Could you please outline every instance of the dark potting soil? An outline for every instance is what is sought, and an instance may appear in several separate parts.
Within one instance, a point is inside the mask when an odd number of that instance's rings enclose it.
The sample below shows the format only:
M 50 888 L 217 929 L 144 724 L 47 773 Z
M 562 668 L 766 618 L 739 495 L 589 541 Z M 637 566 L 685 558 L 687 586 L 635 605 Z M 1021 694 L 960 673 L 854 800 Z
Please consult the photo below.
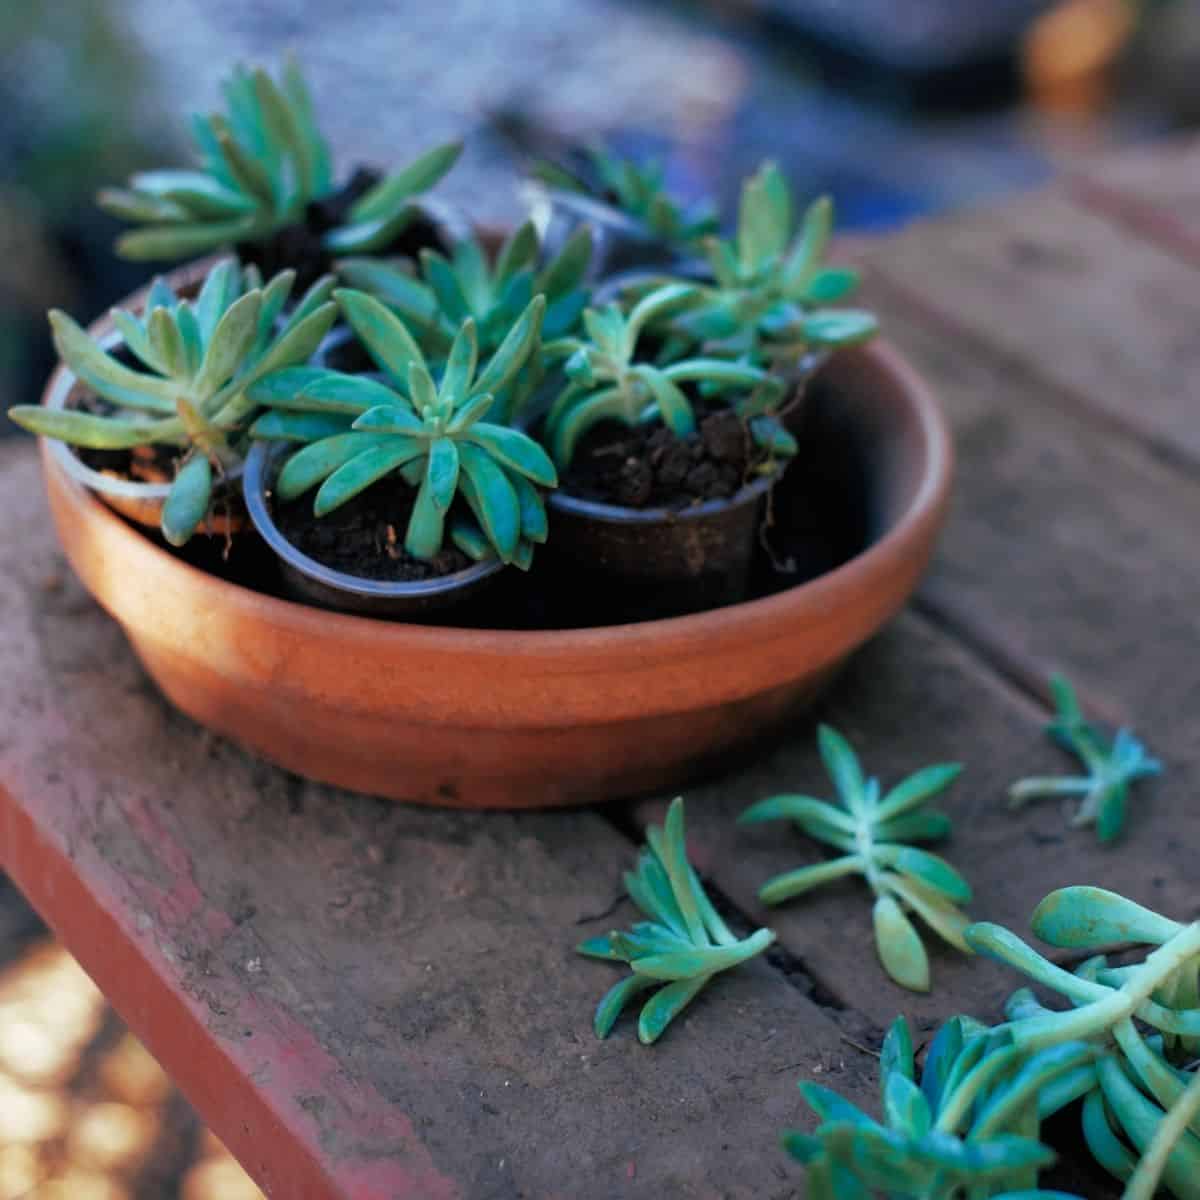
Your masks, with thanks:
M 320 519 L 312 515 L 312 492 L 286 503 L 272 501 L 272 513 L 282 535 L 302 553 L 331 568 L 361 578 L 394 582 L 411 582 L 441 577 L 470 567 L 471 560 L 451 544 L 430 562 L 411 557 L 404 549 L 404 538 L 416 492 L 401 480 L 388 478 L 380 481 Z
M 179 448 L 160 445 L 149 445 L 119 450 L 98 450 L 78 447 L 75 452 L 81 461 L 94 470 L 114 477 L 147 483 L 170 483 L 175 477 Z
M 340 190 L 307 205 L 303 220 L 288 226 L 260 241 L 238 243 L 235 248 L 240 261 L 257 265 L 266 280 L 288 267 L 298 272 L 293 294 L 298 296 L 319 278 L 333 269 L 333 259 L 323 245 L 323 236 L 346 220 L 353 204 L 383 178 L 382 171 L 360 165 Z M 423 247 L 447 250 L 435 222 L 422 215 L 415 218 L 393 242 L 376 253 L 382 256 L 416 256 Z
M 732 498 L 754 475 L 754 469 L 765 461 L 765 455 L 754 443 L 746 426 L 736 414 L 724 408 L 704 413 L 701 408 L 696 432 L 682 439 L 660 424 L 631 429 L 614 422 L 603 422 L 585 433 L 561 482 L 564 491 L 582 499 L 637 509 L 662 507 L 679 511 L 705 502 Z
M 73 452 L 86 465 L 94 470 L 113 477 L 146 483 L 170 483 L 175 477 L 180 451 L 179 447 L 164 445 L 146 445 L 127 449 L 109 450 L 74 448 Z M 100 416 L 109 416 L 117 411 L 116 406 L 77 384 L 67 399 L 67 408 Z M 127 351 L 123 354 L 114 351 L 113 356 L 126 360 L 126 366 L 136 362 Z

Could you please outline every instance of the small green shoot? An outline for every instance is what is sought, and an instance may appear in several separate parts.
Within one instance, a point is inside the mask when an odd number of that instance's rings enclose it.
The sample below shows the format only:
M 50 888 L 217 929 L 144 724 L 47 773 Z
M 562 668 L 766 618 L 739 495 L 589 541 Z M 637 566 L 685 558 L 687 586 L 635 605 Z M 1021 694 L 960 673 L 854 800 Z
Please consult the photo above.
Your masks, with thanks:
M 688 382 L 708 388 L 710 394 L 739 393 L 732 406 L 743 412 L 752 437 L 761 448 L 781 458 L 797 452 L 796 442 L 776 417 L 782 386 L 760 367 L 713 358 L 682 358 L 664 367 L 637 360 L 637 343 L 647 324 L 669 312 L 677 311 L 698 299 L 700 293 L 691 285 L 676 283 L 656 289 L 638 301 L 626 316 L 615 303 L 600 309 L 587 309 L 582 316 L 588 338 L 565 338 L 546 346 L 547 355 L 564 358 L 567 384 L 553 402 L 545 418 L 543 436 L 559 469 L 567 468 L 584 433 L 603 421 L 615 421 L 631 428 L 650 422 L 661 422 L 680 439 L 695 433 L 697 422 L 693 406 L 681 385 Z
M 658 989 L 641 1009 L 637 1034 L 644 1045 L 654 1043 L 678 1014 L 696 997 L 713 976 L 761 954 L 776 938 L 771 930 L 760 929 L 745 939 L 738 939 L 719 916 L 686 855 L 683 799 L 677 798 L 671 803 L 663 829 L 647 827 L 647 846 L 641 851 L 636 868 L 623 877 L 628 895 L 648 919 L 634 924 L 628 932 L 616 931 L 584 941 L 576 950 L 590 957 L 627 963 L 633 970 L 604 996 L 595 1013 L 594 1026 L 597 1037 L 606 1038 L 626 1004 L 642 992 Z
M 1031 800 L 1053 797 L 1081 796 L 1082 802 L 1071 823 L 1076 827 L 1095 825 L 1100 842 L 1110 842 L 1121 833 L 1126 822 L 1129 787 L 1136 779 L 1161 774 L 1163 765 L 1148 754 L 1142 743 L 1126 728 L 1121 728 L 1111 740 L 1100 730 L 1086 720 L 1073 687 L 1063 675 L 1057 673 L 1050 682 L 1057 709 L 1056 719 L 1047 726 L 1047 731 L 1055 742 L 1078 757 L 1087 770 L 1087 775 L 1063 777 L 1031 777 L 1020 780 L 1009 789 L 1010 807 L 1019 808 Z

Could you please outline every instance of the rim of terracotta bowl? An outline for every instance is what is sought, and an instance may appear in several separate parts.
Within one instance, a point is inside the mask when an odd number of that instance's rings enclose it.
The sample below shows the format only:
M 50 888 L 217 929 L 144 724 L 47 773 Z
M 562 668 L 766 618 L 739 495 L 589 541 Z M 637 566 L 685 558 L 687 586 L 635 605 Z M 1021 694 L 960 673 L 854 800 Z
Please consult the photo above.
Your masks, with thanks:
M 503 569 L 504 565 L 498 558 L 481 561 L 454 573 L 430 579 L 404 582 L 369 579 L 348 574 L 330 567 L 304 554 L 281 533 L 266 502 L 267 476 L 273 457 L 287 449 L 282 443 L 258 441 L 252 446 L 244 463 L 243 495 L 251 521 L 271 552 L 301 574 L 319 584 L 353 596 L 373 599 L 432 598 L 470 586 Z
M 243 613 L 265 619 L 296 636 L 327 641 L 344 637 L 363 644 L 382 638 L 452 655 L 479 653 L 528 655 L 535 659 L 570 651 L 572 657 L 614 649 L 634 655 L 657 648 L 658 656 L 677 654 L 700 638 L 712 650 L 759 634 L 770 638 L 782 620 L 802 608 L 814 613 L 835 609 L 848 596 L 858 593 L 866 579 L 881 577 L 899 566 L 936 531 L 948 501 L 954 454 L 949 428 L 926 382 L 893 346 L 881 339 L 853 351 L 870 357 L 895 380 L 916 420 L 923 456 L 923 471 L 907 506 L 876 540 L 844 564 L 811 581 L 774 594 L 703 613 L 630 624 L 563 630 L 521 631 L 439 627 L 388 621 L 326 610 L 275 597 L 221 579 L 187 563 L 138 533 L 83 488 L 83 500 L 93 507 L 92 518 L 134 542 L 138 554 L 187 578 L 206 605 L 230 605 Z M 48 387 L 58 387 L 65 368 L 59 366 Z M 49 461 L 59 465 L 61 458 L 55 453 Z

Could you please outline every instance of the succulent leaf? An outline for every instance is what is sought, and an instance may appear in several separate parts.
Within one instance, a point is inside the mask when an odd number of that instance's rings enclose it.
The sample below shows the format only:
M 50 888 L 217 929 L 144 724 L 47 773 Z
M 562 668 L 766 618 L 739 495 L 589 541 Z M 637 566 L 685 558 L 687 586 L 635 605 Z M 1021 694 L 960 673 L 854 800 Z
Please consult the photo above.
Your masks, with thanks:
M 211 464 L 203 453 L 193 455 L 183 464 L 171 486 L 163 507 L 161 523 L 163 535 L 168 542 L 177 547 L 187 543 L 206 516 L 211 501 L 213 476 Z

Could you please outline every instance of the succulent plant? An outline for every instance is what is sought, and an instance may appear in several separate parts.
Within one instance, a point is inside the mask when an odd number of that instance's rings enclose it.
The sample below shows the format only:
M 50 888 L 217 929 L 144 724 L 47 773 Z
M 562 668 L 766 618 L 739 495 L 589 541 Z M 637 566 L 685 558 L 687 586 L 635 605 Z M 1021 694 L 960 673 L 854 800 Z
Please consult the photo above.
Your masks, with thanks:
M 952 764 L 929 766 L 911 775 L 881 796 L 878 779 L 865 777 L 856 754 L 845 739 L 833 728 L 822 724 L 817 737 L 821 756 L 839 797 L 837 805 L 805 795 L 781 795 L 758 802 L 742 812 L 738 822 L 745 824 L 780 819 L 792 819 L 805 833 L 843 852 L 841 857 L 788 872 L 769 880 L 758 892 L 762 902 L 775 905 L 833 880 L 857 874 L 864 878 L 875 893 L 874 926 L 878 955 L 888 974 L 900 985 L 918 991 L 928 990 L 930 982 L 928 955 L 905 909 L 912 910 L 954 948 L 970 953 L 962 934 L 969 921 L 956 906 L 972 899 L 968 882 L 944 859 L 906 843 L 938 840 L 950 832 L 950 820 L 944 813 L 925 807 L 930 799 L 950 786 L 962 769 Z
M 1088 775 L 1068 777 L 1033 777 L 1020 780 L 1010 788 L 1010 806 L 1017 809 L 1030 800 L 1049 797 L 1080 796 L 1084 798 L 1072 822 L 1074 826 L 1095 825 L 1100 842 L 1111 841 L 1120 834 L 1126 821 L 1128 792 L 1131 783 L 1140 778 L 1162 773 L 1162 763 L 1148 755 L 1144 746 L 1128 729 L 1120 729 L 1111 740 L 1085 718 L 1073 688 L 1063 675 L 1055 675 L 1050 683 L 1058 712 L 1056 719 L 1047 726 L 1047 731 L 1056 743 L 1075 754 L 1087 769 Z
M 995 1030 L 961 1015 L 944 1024 L 930 1044 L 918 1083 L 911 1032 L 903 1017 L 897 1020 L 886 1036 L 880 1056 L 883 1120 L 878 1122 L 832 1090 L 807 1081 L 800 1084 L 801 1093 L 820 1120 L 814 1133 L 785 1132 L 783 1147 L 808 1168 L 809 1194 L 816 1200 L 867 1200 L 878 1193 L 915 1200 L 946 1200 L 1006 1197 L 1010 1200 L 1075 1200 L 1061 1193 L 1037 1190 L 1037 1173 L 1054 1162 L 1056 1155 L 1039 1141 L 1040 1098 L 1049 1095 L 1064 1080 L 1089 1067 L 1097 1051 L 1083 1042 L 1068 1043 L 1024 1057 L 1001 1030 Z
M 446 520 L 455 498 L 461 496 L 476 522 L 463 515 L 453 518 L 449 533 L 456 545 L 476 561 L 494 552 L 503 562 L 529 567 L 533 543 L 545 541 L 548 523 L 539 488 L 556 486 L 554 466 L 537 443 L 517 429 L 484 421 L 496 392 L 506 386 L 537 349 L 545 299 L 533 297 L 481 371 L 475 323 L 470 317 L 460 325 L 437 383 L 421 350 L 401 320 L 376 299 L 351 288 L 334 293 L 342 313 L 386 375 L 387 383 L 318 367 L 292 368 L 262 378 L 250 394 L 255 401 L 273 409 L 255 422 L 251 436 L 306 442 L 284 462 L 273 489 L 282 500 L 294 499 L 318 484 L 313 513 L 320 518 L 387 475 L 398 471 L 418 492 L 403 544 L 410 556 L 431 560 L 443 548 Z
M 661 163 L 649 162 L 643 165 L 599 147 L 589 147 L 569 166 L 546 160 L 534 164 L 531 173 L 550 187 L 583 195 L 616 208 L 645 226 L 652 235 L 666 242 L 684 246 L 717 231 L 718 223 L 715 208 L 708 202 L 686 209 L 664 189 L 665 175 Z
M 942 1027 L 928 1049 L 919 1088 L 915 1082 L 911 1037 L 902 1019 L 891 1030 L 881 1052 L 884 1122 L 876 1122 L 836 1094 L 808 1082 L 800 1087 L 821 1120 L 814 1134 L 786 1133 L 784 1146 L 809 1167 L 810 1195 L 861 1200 L 879 1190 L 900 1198 L 1005 1197 L 1010 1200 L 1063 1195 L 1036 1190 L 1036 1172 L 1054 1158 L 1038 1141 L 1040 1124 L 1079 1101 L 1083 1138 L 1099 1164 L 1127 1185 L 1124 1200 L 1150 1200 L 1160 1183 L 1182 1200 L 1200 1195 L 1200 1074 L 1194 1058 L 1200 1045 L 1200 922 L 1178 923 L 1103 888 L 1071 886 L 1048 895 L 1033 913 L 1032 926 L 1039 938 L 1064 950 L 1088 952 L 1124 942 L 1156 947 L 1140 961 L 1114 967 L 1099 953 L 1070 970 L 1055 964 L 1001 926 L 981 922 L 966 929 L 965 938 L 978 952 L 1010 965 L 1072 1005 L 1064 1010 L 1049 1009 L 1026 987 L 1013 994 L 1006 1007 L 1007 1020 L 993 1028 L 960 1016 Z
M 544 347 L 548 356 L 564 358 L 567 383 L 551 405 L 544 422 L 543 437 L 560 469 L 569 465 L 580 440 L 587 431 L 602 421 L 615 421 L 632 428 L 650 421 L 660 421 L 680 438 L 696 431 L 694 407 L 679 385 L 690 382 L 715 393 L 740 392 L 733 405 L 745 418 L 754 441 L 772 456 L 784 457 L 796 453 L 796 442 L 774 416 L 783 387 L 761 367 L 716 358 L 694 357 L 663 365 L 634 361 L 639 337 L 651 321 L 695 301 L 700 293 L 689 284 L 666 284 L 640 299 L 626 317 L 616 304 L 583 312 L 587 339 L 565 338 Z
M 134 175 L 127 188 L 101 190 L 97 202 L 110 213 L 143 226 L 118 238 L 117 253 L 136 260 L 176 258 L 202 254 L 233 243 L 257 242 L 302 219 L 308 204 L 328 197 L 335 190 L 330 148 L 317 125 L 310 91 L 295 61 L 288 59 L 277 84 L 264 69 L 236 67 L 224 83 L 227 113 L 192 117 L 192 132 L 202 160 L 198 169 L 149 171 Z M 347 220 L 326 232 L 323 245 L 330 255 L 364 254 L 386 248 L 417 215 L 412 199 L 442 178 L 458 158 L 462 145 L 456 142 L 437 147 L 375 185 L 352 204 Z
M 670 805 L 663 828 L 647 827 L 647 845 L 640 853 L 636 870 L 625 874 L 624 881 L 629 896 L 648 919 L 634 924 L 628 932 L 614 932 L 579 943 L 578 952 L 590 957 L 627 963 L 633 971 L 604 995 L 595 1013 L 594 1026 L 598 1038 L 606 1037 L 625 1006 L 640 993 L 659 988 L 641 1009 L 638 1031 L 641 1043 L 652 1044 L 713 977 L 760 954 L 776 939 L 770 930 L 760 929 L 745 939 L 737 939 L 716 911 L 686 855 L 683 800 L 677 797 Z
M 128 349 L 143 366 L 128 367 L 109 354 L 66 314 L 55 309 L 50 315 L 55 345 L 64 364 L 88 387 L 114 407 L 111 414 L 18 405 L 8 415 L 28 431 L 79 447 L 107 450 L 152 445 L 178 447 L 180 465 L 161 513 L 162 534 L 173 545 L 183 545 L 204 520 L 211 504 L 214 478 L 240 462 L 240 440 L 254 407 L 246 390 L 264 374 L 308 360 L 331 326 L 337 307 L 327 301 L 334 283 L 327 277 L 309 290 L 280 328 L 280 315 L 294 283 L 294 272 L 282 272 L 263 287 L 256 268 L 240 269 L 234 260 L 224 260 L 209 272 L 194 302 L 177 296 L 165 279 L 156 279 L 149 290 L 143 316 L 115 308 L 111 316 Z
M 1007 963 L 1073 1005 L 1062 1011 L 1047 1009 L 1027 988 L 1015 993 L 1008 1003 L 1008 1022 L 1000 1027 L 1018 1050 L 1030 1055 L 1067 1042 L 1085 1041 L 1099 1050 L 1092 1066 L 1071 1080 L 1069 1099 L 1084 1098 L 1081 1112 L 1084 1139 L 1099 1164 L 1118 1178 L 1132 1180 L 1127 1196 L 1148 1197 L 1160 1172 L 1169 1191 L 1180 1197 L 1197 1196 L 1200 1177 L 1200 1121 L 1197 1117 L 1195 1054 L 1200 1047 L 1200 922 L 1178 923 L 1114 893 L 1095 887 L 1068 887 L 1049 894 L 1034 912 L 1031 925 L 1038 937 L 1056 947 L 1085 952 L 1127 942 L 1156 947 L 1140 961 L 1112 967 L 1104 955 L 1096 953 L 1071 971 L 1054 963 L 1003 927 L 987 923 L 970 926 L 964 936 L 979 953 Z
M 808 206 L 798 232 L 794 227 L 793 203 L 789 187 L 775 163 L 767 163 L 743 185 L 735 238 L 731 240 L 709 237 L 704 247 L 716 285 L 706 291 L 705 301 L 670 322 L 674 329 L 715 352 L 753 356 L 755 361 L 797 360 L 807 354 L 857 344 L 872 338 L 879 328 L 876 318 L 867 311 L 826 307 L 848 297 L 859 285 L 859 275 L 854 269 L 826 266 L 824 261 L 832 233 L 834 216 L 832 200 L 823 196 Z
M 546 266 L 538 267 L 539 241 L 532 223 L 526 222 L 505 241 L 492 264 L 479 240 L 470 237 L 455 244 L 450 260 L 433 250 L 422 251 L 420 280 L 400 265 L 368 258 L 351 258 L 338 262 L 339 275 L 350 286 L 376 297 L 402 318 L 432 363 L 443 363 L 463 320 L 473 318 L 482 354 L 493 352 L 536 293 L 547 297 L 541 337 L 552 340 L 573 333 L 590 295 L 583 283 L 592 251 L 589 231 L 582 227 Z M 541 356 L 532 356 L 519 378 L 499 395 L 491 417 L 507 424 L 522 409 L 538 379 Z

